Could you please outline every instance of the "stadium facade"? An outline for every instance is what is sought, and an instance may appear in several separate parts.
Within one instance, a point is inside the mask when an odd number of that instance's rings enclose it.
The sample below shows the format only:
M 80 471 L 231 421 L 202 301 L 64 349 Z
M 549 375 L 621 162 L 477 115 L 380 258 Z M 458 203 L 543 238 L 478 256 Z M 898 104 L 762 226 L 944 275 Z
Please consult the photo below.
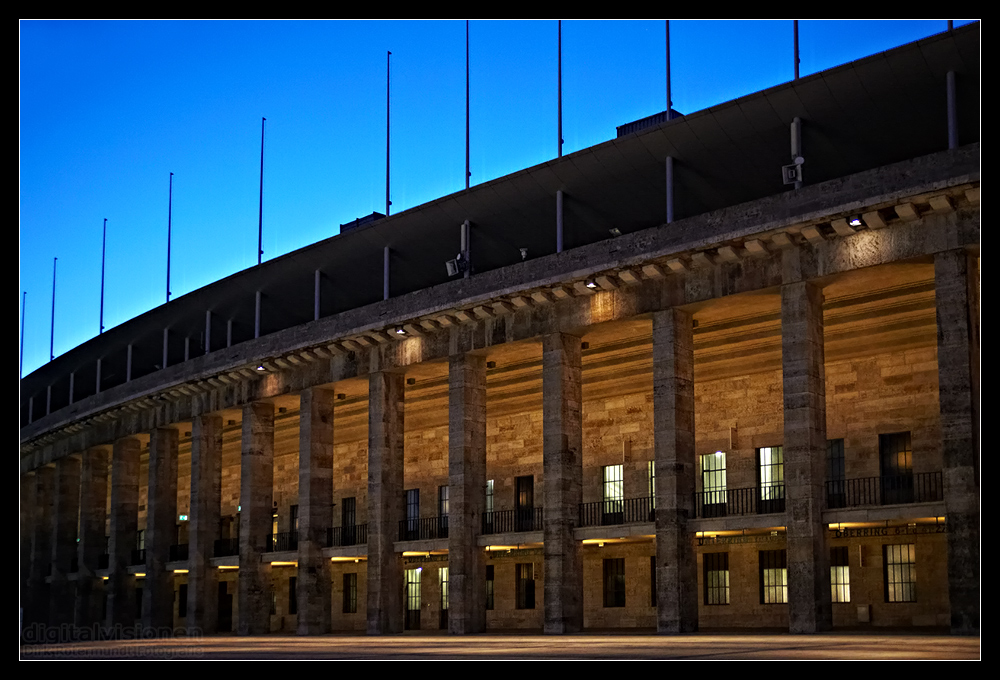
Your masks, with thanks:
M 665 633 L 711 628 L 945 627 L 960 633 L 979 631 L 979 451 L 980 27 L 974 24 L 688 115 L 624 127 L 616 139 L 366 224 L 200 289 L 102 334 L 23 378 L 20 403 L 21 593 L 25 625 L 239 633 L 359 631 L 535 629 L 557 634 L 589 629 L 653 628 Z

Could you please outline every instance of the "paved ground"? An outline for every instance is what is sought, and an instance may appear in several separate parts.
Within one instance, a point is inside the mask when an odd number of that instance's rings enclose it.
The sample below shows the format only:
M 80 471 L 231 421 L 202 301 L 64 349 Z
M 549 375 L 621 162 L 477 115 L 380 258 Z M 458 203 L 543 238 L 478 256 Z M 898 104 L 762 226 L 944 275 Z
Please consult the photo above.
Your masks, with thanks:
M 755 660 L 759 659 L 820 660 L 855 659 L 884 660 L 920 659 L 935 660 L 979 659 L 981 655 L 980 638 L 911 634 L 831 634 L 809 635 L 767 634 L 697 634 L 680 636 L 593 634 L 571 636 L 509 635 L 486 634 L 465 637 L 408 634 L 377 637 L 338 635 L 303 637 L 270 635 L 255 637 L 220 636 L 132 641 L 105 641 L 21 646 L 21 660 L 59 659 L 245 659 L 482 660 L 489 659 L 528 660 L 586 659 L 601 660 Z

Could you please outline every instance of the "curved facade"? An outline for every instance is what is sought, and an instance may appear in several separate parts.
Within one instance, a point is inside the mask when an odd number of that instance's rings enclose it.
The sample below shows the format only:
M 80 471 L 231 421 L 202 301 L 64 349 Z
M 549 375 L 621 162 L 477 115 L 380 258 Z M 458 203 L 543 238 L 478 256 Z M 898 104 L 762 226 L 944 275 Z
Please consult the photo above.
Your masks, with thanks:
M 211 632 L 449 630 L 455 634 L 521 627 L 559 634 L 587 628 L 780 628 L 798 632 L 857 626 L 937 626 L 970 633 L 979 627 L 979 26 L 972 25 L 643 130 L 358 228 L 193 292 L 95 338 L 23 379 L 21 400 L 21 571 L 25 624 Z M 781 184 L 795 131 L 804 163 L 800 184 Z M 449 279 L 446 260 L 472 264 Z

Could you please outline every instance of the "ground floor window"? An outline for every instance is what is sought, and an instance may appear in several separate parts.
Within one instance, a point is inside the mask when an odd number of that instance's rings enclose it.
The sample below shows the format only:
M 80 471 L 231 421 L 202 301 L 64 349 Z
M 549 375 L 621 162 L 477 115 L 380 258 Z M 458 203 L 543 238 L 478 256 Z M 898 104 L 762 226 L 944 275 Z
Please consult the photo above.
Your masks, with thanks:
M 494 565 L 487 565 L 486 570 L 486 610 L 494 610 L 494 588 L 495 574 Z
M 448 625 L 449 591 L 449 567 L 439 567 L 440 600 L 440 614 L 439 627 L 446 630 Z
M 903 544 L 901 545 L 883 545 L 883 553 L 885 596 L 885 601 L 890 603 L 903 602 L 916 602 L 916 585 L 915 544 Z
M 831 549 L 831 565 L 830 569 L 831 585 L 831 600 L 835 603 L 850 603 L 850 579 L 849 552 L 847 547 L 835 547 Z
M 405 584 L 406 612 L 405 625 L 406 629 L 417 630 L 420 628 L 421 587 L 421 568 L 407 569 L 405 572 Z
M 787 559 L 785 550 L 777 550 L 773 551 L 759 551 L 760 599 L 760 604 L 774 604 L 787 603 Z
M 730 604 L 728 553 L 705 553 L 703 559 L 704 605 L 726 605 Z
M 288 591 L 289 595 L 289 602 L 288 611 L 289 615 L 297 615 L 297 577 L 289 577 L 289 587 Z
M 624 558 L 603 559 L 604 587 L 604 607 L 625 607 L 625 562 Z
M 533 563 L 520 563 L 516 565 L 516 605 L 517 609 L 535 609 L 535 587 Z
M 346 614 L 352 614 L 357 612 L 357 573 L 345 573 L 343 576 L 343 595 L 342 612 Z

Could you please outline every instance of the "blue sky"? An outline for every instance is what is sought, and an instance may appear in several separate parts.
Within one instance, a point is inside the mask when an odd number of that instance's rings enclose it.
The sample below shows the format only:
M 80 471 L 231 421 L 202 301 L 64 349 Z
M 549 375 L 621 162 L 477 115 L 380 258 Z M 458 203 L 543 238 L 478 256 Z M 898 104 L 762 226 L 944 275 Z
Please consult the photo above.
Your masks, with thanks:
M 106 330 L 165 302 L 168 184 L 173 171 L 171 300 L 256 263 L 261 121 L 266 116 L 263 246 L 265 261 L 338 233 L 340 224 L 385 208 L 386 54 L 391 50 L 391 193 L 393 214 L 465 188 L 465 21 L 21 21 L 19 51 L 19 316 L 24 326 L 24 375 L 49 361 L 54 258 L 58 258 L 55 296 L 54 351 L 56 357 L 99 333 L 102 224 L 108 218 L 104 316 Z M 557 156 L 557 21 L 470 21 L 472 184 L 479 184 Z M 614 138 L 616 126 L 665 109 L 665 21 L 563 21 L 563 154 Z M 686 114 L 793 79 L 792 21 L 674 21 L 670 22 L 673 108 Z M 946 30 L 946 20 L 914 21 L 800 21 L 801 76 L 809 74 Z

